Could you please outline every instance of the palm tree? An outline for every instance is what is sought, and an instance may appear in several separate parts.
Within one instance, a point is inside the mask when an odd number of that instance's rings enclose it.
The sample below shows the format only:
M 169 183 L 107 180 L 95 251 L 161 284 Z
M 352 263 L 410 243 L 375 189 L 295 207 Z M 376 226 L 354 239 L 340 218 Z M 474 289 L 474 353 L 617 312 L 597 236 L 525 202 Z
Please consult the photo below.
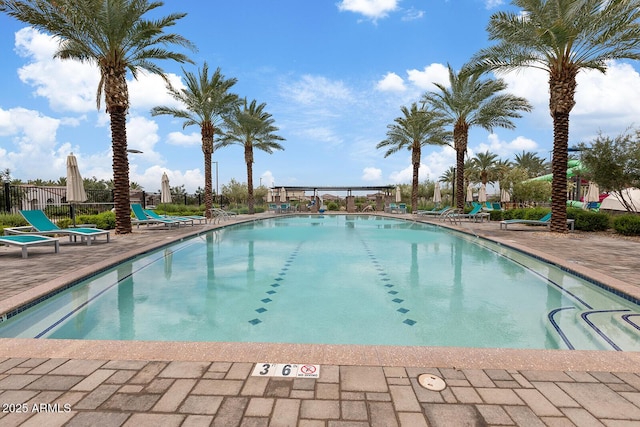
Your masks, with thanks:
M 523 150 L 521 154 L 515 154 L 514 164 L 519 167 L 527 171 L 529 177 L 532 178 L 541 175 L 545 172 L 546 168 L 546 161 L 533 152 L 526 152 Z
M 483 185 L 485 185 L 489 182 L 495 182 L 497 175 L 496 167 L 498 155 L 493 153 L 490 153 L 488 150 L 484 153 L 478 153 L 475 157 L 471 159 L 472 167 L 477 171 L 478 177 Z
M 205 209 L 207 218 L 211 218 L 211 210 L 213 206 L 212 179 L 212 155 L 214 151 L 214 135 L 221 132 L 217 125 L 222 123 L 223 116 L 232 112 L 239 102 L 238 96 L 229 92 L 230 88 L 238 81 L 234 78 L 226 79 L 218 67 L 211 77 L 206 61 L 197 75 L 183 70 L 186 88 L 178 89 L 167 83 L 167 89 L 170 95 L 185 107 L 177 108 L 162 106 L 154 107 L 151 111 L 152 115 L 169 115 L 184 120 L 183 129 L 192 125 L 200 126 L 203 153 L 204 157 L 205 183 Z
M 109 115 L 112 139 L 114 190 L 114 203 L 116 214 L 116 233 L 123 234 L 131 232 L 131 218 L 129 190 L 129 167 L 127 153 L 126 118 L 129 107 L 129 96 L 126 78 L 128 70 L 135 79 L 140 71 L 146 71 L 164 77 L 163 70 L 152 61 L 163 59 L 170 59 L 182 63 L 191 61 L 183 54 L 168 50 L 167 46 L 176 45 L 193 48 L 191 42 L 179 35 L 163 32 L 187 14 L 175 13 L 151 20 L 142 17 L 162 6 L 163 2 L 142 0 L 88 0 L 84 1 L 70 0 L 43 1 L 35 0 L 6 0 L 0 3 L 0 10 L 38 29 L 50 33 L 60 41 L 54 57 L 62 59 L 72 59 L 95 64 L 99 67 L 101 77 L 97 92 L 97 103 L 98 109 L 104 92 L 106 110 Z
M 495 126 L 511 129 L 516 128 L 511 119 L 521 117 L 519 111 L 531 111 L 531 106 L 526 99 L 509 94 L 499 94 L 508 86 L 500 79 L 492 79 L 480 80 L 481 74 L 462 71 L 457 75 L 449 64 L 448 66 L 450 87 L 437 83 L 433 84 L 440 90 L 436 92 L 428 92 L 423 95 L 422 102 L 440 111 L 448 117 L 449 124 L 453 126 L 453 139 L 456 152 L 456 190 L 455 199 L 457 208 L 462 209 L 464 205 L 465 192 L 464 183 L 464 160 L 467 149 L 469 129 L 474 126 L 479 126 L 491 132 Z
M 393 124 L 388 125 L 387 138 L 377 144 L 376 148 L 388 147 L 385 157 L 404 149 L 411 151 L 413 172 L 412 179 L 412 192 L 411 201 L 413 210 L 417 210 L 418 202 L 419 170 L 421 159 L 421 148 L 426 145 L 443 145 L 448 143 L 451 135 L 445 129 L 446 120 L 440 112 L 421 108 L 414 102 L 409 109 L 403 105 L 401 109 L 403 116 L 395 119 Z
M 454 181 L 456 173 L 455 172 L 455 167 L 451 166 L 439 177 L 438 181 L 447 185 L 452 184 Z
M 279 130 L 274 124 L 274 120 L 270 114 L 264 111 L 266 104 L 262 103 L 258 105 L 255 99 L 248 105 L 245 97 L 242 108 L 236 107 L 233 113 L 225 118 L 224 124 L 226 131 L 220 141 L 216 145 L 216 149 L 232 145 L 241 145 L 244 149 L 244 156 L 247 169 L 248 209 L 249 214 L 254 214 L 253 170 L 254 156 L 254 148 L 272 154 L 274 150 L 285 150 L 277 141 L 284 141 L 284 138 L 274 133 Z
M 575 104 L 576 78 L 582 69 L 606 71 L 607 61 L 619 59 L 640 59 L 640 2 L 636 0 L 622 1 L 600 0 L 513 0 L 513 4 L 522 10 L 514 12 L 499 12 L 491 16 L 487 29 L 490 40 L 497 40 L 497 44 L 481 50 L 472 59 L 474 69 L 509 71 L 525 67 L 530 67 L 546 71 L 549 75 L 550 113 L 553 120 L 554 141 L 552 163 L 552 216 L 550 228 L 553 232 L 567 233 L 566 220 L 566 197 L 567 181 L 566 176 L 568 153 L 569 125 L 569 115 Z

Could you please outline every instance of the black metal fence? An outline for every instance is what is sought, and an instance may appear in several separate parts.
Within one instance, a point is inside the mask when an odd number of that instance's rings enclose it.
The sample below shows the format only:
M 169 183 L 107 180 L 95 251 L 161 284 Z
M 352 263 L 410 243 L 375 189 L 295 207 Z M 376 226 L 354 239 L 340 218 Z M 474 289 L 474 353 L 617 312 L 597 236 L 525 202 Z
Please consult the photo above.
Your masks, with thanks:
M 112 190 L 86 190 L 87 202 L 69 204 L 66 199 L 66 187 L 33 186 L 29 185 L 12 185 L 4 182 L 0 188 L 0 212 L 18 214 L 20 210 L 32 210 L 36 209 L 43 210 L 51 219 L 71 218 L 71 208 L 75 209 L 75 215 L 92 215 L 111 210 L 114 206 Z M 143 207 L 159 205 L 161 200 L 160 193 L 147 193 L 143 191 L 131 191 L 131 203 L 141 203 Z M 203 204 L 203 198 L 198 194 L 193 195 L 181 194 L 172 196 L 173 204 L 198 205 Z

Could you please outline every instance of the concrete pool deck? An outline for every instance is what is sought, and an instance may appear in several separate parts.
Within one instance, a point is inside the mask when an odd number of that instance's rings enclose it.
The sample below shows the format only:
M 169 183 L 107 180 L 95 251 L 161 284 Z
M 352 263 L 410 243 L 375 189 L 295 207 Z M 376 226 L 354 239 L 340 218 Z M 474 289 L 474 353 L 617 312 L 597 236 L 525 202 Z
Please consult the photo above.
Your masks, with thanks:
M 638 425 L 640 421 L 640 352 L 534 350 L 315 345 L 287 345 L 248 343 L 199 343 L 0 339 L 0 425 L 67 425 L 125 425 L 320 426 L 535 425 L 559 426 L 576 425 Z M 113 236 L 111 243 L 96 242 L 89 247 L 61 239 L 60 255 L 46 247 L 29 248 L 29 258 L 23 260 L 15 247 L 0 247 L 0 314 L 108 265 L 184 237 L 213 228 L 214 224 L 176 229 L 138 228 L 131 235 Z M 468 222 L 454 228 L 522 249 L 640 298 L 640 239 L 621 239 L 601 233 L 575 233 L 559 236 L 547 233 L 544 228 L 523 226 L 501 231 L 498 224 Z M 251 376 L 255 362 L 320 364 L 319 379 Z M 447 386 L 443 391 L 430 391 L 420 386 L 416 378 L 424 372 L 444 378 Z M 244 215 L 222 224 L 252 219 Z M 415 219 L 411 214 L 398 217 Z

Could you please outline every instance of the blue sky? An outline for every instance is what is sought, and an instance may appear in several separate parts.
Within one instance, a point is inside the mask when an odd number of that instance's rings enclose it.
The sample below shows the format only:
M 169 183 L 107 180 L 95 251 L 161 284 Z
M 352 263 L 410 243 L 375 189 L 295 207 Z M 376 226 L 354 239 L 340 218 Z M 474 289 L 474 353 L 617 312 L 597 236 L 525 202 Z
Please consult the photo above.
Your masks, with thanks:
M 254 185 L 383 185 L 411 182 L 410 152 L 401 152 L 384 159 L 384 151 L 374 148 L 385 136 L 387 125 L 400 115 L 400 107 L 418 100 L 425 91 L 434 89 L 433 82 L 447 83 L 447 63 L 458 70 L 474 53 L 488 44 L 486 27 L 490 14 L 511 7 L 500 0 L 335 0 L 313 1 L 285 0 L 184 1 L 167 0 L 159 13 L 184 12 L 189 14 L 172 29 L 194 42 L 199 51 L 189 54 L 196 64 L 183 66 L 193 73 L 206 61 L 212 70 L 219 66 L 225 76 L 239 79 L 233 90 L 240 96 L 266 103 L 284 139 L 285 152 L 255 153 Z M 65 175 L 66 156 L 72 151 L 78 158 L 83 177 L 112 178 L 108 117 L 96 108 L 95 96 L 99 77 L 96 68 L 75 62 L 52 60 L 56 42 L 5 15 L 0 15 L 0 169 L 10 168 L 13 179 L 55 179 Z M 191 192 L 205 184 L 199 130 L 167 117 L 150 117 L 149 110 L 156 105 L 174 105 L 158 76 L 141 75 L 138 81 L 130 81 L 131 108 L 128 119 L 128 146 L 144 153 L 130 155 L 130 178 L 151 192 L 159 189 L 162 172 L 168 172 L 172 186 L 183 185 Z M 640 79 L 638 63 L 611 62 L 608 73 L 581 73 L 578 78 L 577 104 L 571 115 L 570 144 L 591 140 L 599 130 L 614 135 L 628 128 L 640 115 Z M 509 92 L 528 98 L 535 110 L 516 121 L 516 130 L 494 129 L 493 134 L 478 128 L 470 133 L 469 156 L 488 150 L 508 159 L 526 149 L 548 159 L 552 144 L 552 125 L 548 110 L 547 76 L 542 72 L 527 71 L 499 76 L 509 83 Z M 236 146 L 214 152 L 213 161 L 218 162 L 219 186 L 233 178 L 246 183 L 246 171 L 242 149 Z M 453 149 L 447 147 L 427 147 L 423 152 L 420 179 L 436 179 L 456 161 Z M 181 86 L 182 65 L 168 62 L 160 63 L 176 86 Z

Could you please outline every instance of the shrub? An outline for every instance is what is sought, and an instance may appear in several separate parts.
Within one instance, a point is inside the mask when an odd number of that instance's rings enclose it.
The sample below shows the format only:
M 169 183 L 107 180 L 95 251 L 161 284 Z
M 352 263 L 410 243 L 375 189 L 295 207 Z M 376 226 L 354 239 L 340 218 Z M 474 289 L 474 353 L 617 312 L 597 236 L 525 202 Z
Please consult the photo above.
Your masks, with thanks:
M 98 228 L 107 230 L 110 229 L 115 229 L 115 213 L 108 211 L 99 214 L 93 215 L 78 215 L 76 218 L 76 224 L 94 224 Z M 57 224 L 59 227 L 64 228 L 68 227 L 72 225 L 72 220 L 68 218 L 65 218 L 58 221 Z
M 549 209 L 541 207 L 535 207 L 533 208 L 521 208 L 511 209 L 507 210 L 502 213 L 503 219 L 515 219 L 538 220 L 544 216 L 549 213 Z
M 0 213 L 0 226 L 8 227 L 12 227 L 25 226 L 29 225 L 27 221 L 19 214 L 14 214 Z
M 327 203 L 327 210 L 332 211 L 337 211 L 339 210 L 339 206 L 338 203 L 334 202 L 335 201 L 331 201 Z
M 612 225 L 615 231 L 620 234 L 629 236 L 634 235 L 640 235 L 640 216 L 631 214 L 627 214 L 623 215 L 617 216 L 613 219 L 613 223 Z
M 489 211 L 491 221 L 501 221 L 505 219 L 504 215 L 505 211 L 499 210 L 491 210 L 493 211 Z
M 585 231 L 603 231 L 610 228 L 610 216 L 604 213 L 586 211 L 582 209 L 574 208 L 569 208 L 567 211 L 567 217 L 575 220 L 575 229 Z

